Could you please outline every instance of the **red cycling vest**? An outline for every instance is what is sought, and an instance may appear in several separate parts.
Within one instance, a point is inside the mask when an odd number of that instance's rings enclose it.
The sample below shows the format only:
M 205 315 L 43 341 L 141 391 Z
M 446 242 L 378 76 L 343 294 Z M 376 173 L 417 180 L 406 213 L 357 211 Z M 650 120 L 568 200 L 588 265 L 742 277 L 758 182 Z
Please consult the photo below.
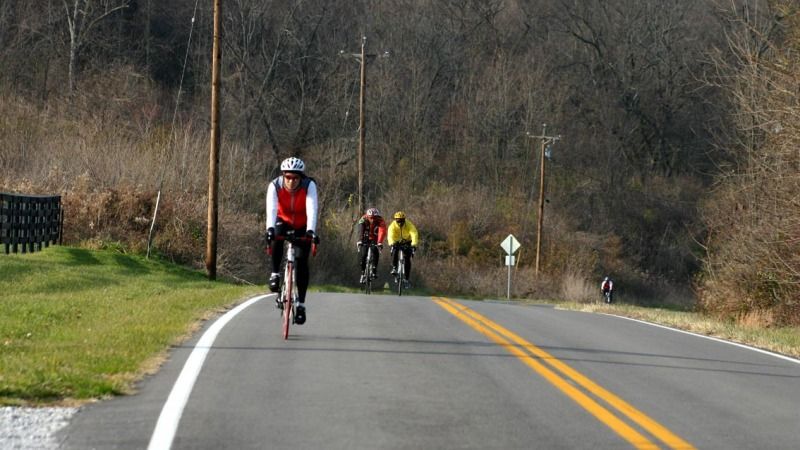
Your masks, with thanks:
M 273 180 L 278 199 L 277 218 L 277 222 L 282 222 L 295 229 L 306 228 L 307 224 L 306 203 L 306 198 L 310 183 L 315 180 L 309 177 L 303 177 L 298 188 L 294 191 L 289 191 L 283 187 L 283 177 L 279 176 Z

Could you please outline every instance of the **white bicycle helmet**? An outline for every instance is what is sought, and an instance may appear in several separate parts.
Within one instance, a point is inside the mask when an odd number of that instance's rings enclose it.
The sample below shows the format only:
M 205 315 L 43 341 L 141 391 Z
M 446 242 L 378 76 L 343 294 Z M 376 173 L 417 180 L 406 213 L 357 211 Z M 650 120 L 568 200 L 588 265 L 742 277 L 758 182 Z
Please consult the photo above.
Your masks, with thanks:
M 366 214 L 371 217 L 372 216 L 380 216 L 380 211 L 376 208 L 372 207 L 372 208 L 367 209 Z
M 295 157 L 289 157 L 282 162 L 280 168 L 282 172 L 295 172 L 304 173 L 305 166 L 304 162 L 300 159 Z

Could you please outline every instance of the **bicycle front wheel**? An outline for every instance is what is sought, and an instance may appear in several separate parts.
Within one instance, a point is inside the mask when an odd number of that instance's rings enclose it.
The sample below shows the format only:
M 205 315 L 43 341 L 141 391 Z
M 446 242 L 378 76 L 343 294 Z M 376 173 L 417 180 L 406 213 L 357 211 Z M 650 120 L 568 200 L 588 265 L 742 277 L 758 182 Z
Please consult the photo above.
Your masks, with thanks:
M 367 293 L 367 283 L 368 279 L 366 269 L 365 270 L 361 272 L 361 280 L 363 280 L 363 282 L 360 281 L 360 284 L 362 292 Z
M 372 293 L 372 285 L 373 279 L 372 275 L 375 271 L 375 253 L 373 253 L 377 251 L 376 247 L 370 246 L 367 256 L 367 262 L 365 271 L 366 281 L 365 287 L 367 295 Z
M 402 296 L 403 288 L 404 290 L 405 268 L 405 260 L 404 253 L 402 249 L 399 250 L 397 269 L 397 276 L 396 280 L 397 286 L 397 292 L 398 296 Z
M 283 300 L 282 332 L 284 340 L 288 339 L 290 326 L 293 316 L 293 282 L 293 268 L 291 263 L 287 263 L 284 278 L 284 288 L 281 293 Z
M 372 292 L 372 280 L 373 282 L 371 275 L 371 265 L 368 265 L 366 272 L 365 293 L 367 294 L 371 294 Z

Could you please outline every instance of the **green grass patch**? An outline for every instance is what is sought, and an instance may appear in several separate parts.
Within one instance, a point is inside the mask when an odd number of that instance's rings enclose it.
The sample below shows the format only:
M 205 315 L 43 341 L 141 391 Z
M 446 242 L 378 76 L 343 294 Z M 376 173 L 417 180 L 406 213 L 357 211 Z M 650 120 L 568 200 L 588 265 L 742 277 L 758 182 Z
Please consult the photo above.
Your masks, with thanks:
M 96 251 L 78 248 L 54 246 L 37 253 L 0 255 L 0 405 L 53 403 L 89 399 L 130 392 L 134 381 L 157 367 L 167 348 L 185 338 L 210 312 L 222 310 L 264 289 L 207 280 L 204 274 L 167 263 L 109 250 Z

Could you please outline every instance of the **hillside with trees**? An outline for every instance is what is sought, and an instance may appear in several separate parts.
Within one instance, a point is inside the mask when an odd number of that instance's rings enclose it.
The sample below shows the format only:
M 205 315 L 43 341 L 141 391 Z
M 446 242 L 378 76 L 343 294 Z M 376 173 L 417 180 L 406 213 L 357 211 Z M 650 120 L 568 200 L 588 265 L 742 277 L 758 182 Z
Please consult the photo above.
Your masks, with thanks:
M 313 282 L 356 285 L 357 271 L 353 226 L 358 217 L 356 154 L 359 136 L 359 62 L 354 58 L 365 35 L 369 57 L 365 95 L 365 201 L 388 214 L 402 208 L 421 230 L 423 243 L 414 267 L 417 286 L 452 295 L 505 296 L 505 269 L 499 243 L 510 233 L 524 244 L 514 280 L 514 297 L 595 300 L 602 275 L 614 277 L 622 301 L 696 307 L 727 317 L 769 324 L 800 324 L 800 166 L 797 89 L 800 24 L 796 2 L 785 0 L 625 0 L 603 1 L 529 0 L 411 0 L 332 2 L 325 0 L 222 0 L 222 143 L 220 165 L 219 274 L 261 284 L 266 270 L 262 250 L 265 189 L 283 157 L 301 156 L 320 185 L 323 249 L 314 262 Z M 212 1 L 182 0 L 4 0 L 0 12 L 0 191 L 63 194 L 66 243 L 144 251 L 158 191 L 162 192 L 153 246 L 160 256 L 202 268 L 205 246 L 208 175 Z M 539 169 L 540 135 L 546 122 L 548 134 L 561 135 L 547 163 L 541 274 L 534 275 Z

